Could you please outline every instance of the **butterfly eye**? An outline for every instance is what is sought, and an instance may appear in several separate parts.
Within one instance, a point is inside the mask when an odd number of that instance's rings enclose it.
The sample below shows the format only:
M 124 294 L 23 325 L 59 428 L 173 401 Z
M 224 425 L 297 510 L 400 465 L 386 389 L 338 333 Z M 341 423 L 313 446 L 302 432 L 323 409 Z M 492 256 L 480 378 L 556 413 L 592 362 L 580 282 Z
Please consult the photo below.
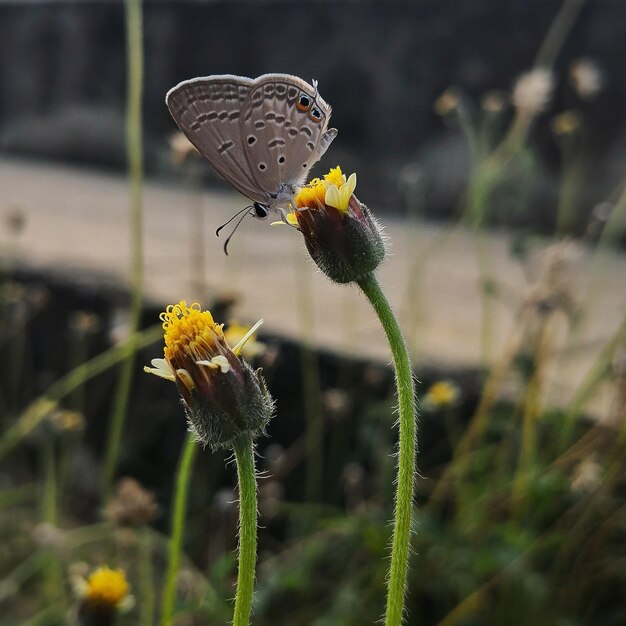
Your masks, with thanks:
M 319 108 L 315 106 L 310 111 L 308 116 L 311 120 L 315 122 L 319 122 L 322 118 L 322 114 Z
M 308 111 L 312 105 L 312 101 L 311 97 L 304 93 L 301 93 L 298 99 L 296 107 L 301 111 Z
M 253 203 L 254 212 L 254 216 L 259 219 L 263 219 L 267 217 L 269 213 L 269 208 L 265 205 L 258 203 Z

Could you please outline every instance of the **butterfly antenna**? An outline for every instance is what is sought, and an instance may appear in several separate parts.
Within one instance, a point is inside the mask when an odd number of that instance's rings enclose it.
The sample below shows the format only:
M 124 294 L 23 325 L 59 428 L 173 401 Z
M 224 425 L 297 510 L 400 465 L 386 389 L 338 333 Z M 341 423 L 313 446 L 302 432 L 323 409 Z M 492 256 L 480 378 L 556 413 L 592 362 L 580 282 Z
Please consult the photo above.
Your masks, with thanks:
M 223 247 L 225 255 L 229 256 L 228 255 L 228 245 L 231 239 L 239 227 L 242 222 L 249 213 L 247 212 L 240 217 L 232 231 L 227 238 L 225 242 Z M 232 221 L 236 217 L 244 211 L 240 211 L 228 221 Z M 250 209 L 250 207 L 246 207 L 246 209 Z
M 228 220 L 226 222 L 216 229 L 216 236 L 220 237 L 219 236 L 222 229 L 229 224 L 240 215 L 245 212 L 250 210 L 254 207 L 250 205 L 238 211 Z

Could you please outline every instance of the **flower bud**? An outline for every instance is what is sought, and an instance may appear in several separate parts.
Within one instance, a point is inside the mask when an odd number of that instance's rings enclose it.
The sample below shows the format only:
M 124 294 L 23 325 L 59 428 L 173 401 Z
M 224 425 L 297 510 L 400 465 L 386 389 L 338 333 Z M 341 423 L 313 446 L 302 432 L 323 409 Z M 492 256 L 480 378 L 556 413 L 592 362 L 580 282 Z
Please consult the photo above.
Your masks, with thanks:
M 356 186 L 356 174 L 351 174 L 347 179 L 337 166 L 322 179 L 314 179 L 298 193 L 295 199 L 295 207 L 287 216 L 287 222 L 302 231 L 307 249 L 318 267 L 332 280 L 339 283 L 346 283 L 355 281 L 376 269 L 385 256 L 385 247 L 380 228 L 366 206 L 358 201 L 353 192 Z
M 274 404 L 259 370 L 254 371 L 239 355 L 247 340 L 251 337 L 262 322 L 257 323 L 233 349 L 229 346 L 224 335 L 223 326 L 215 323 L 209 311 L 201 311 L 199 304 L 187 305 L 184 300 L 175 305 L 170 305 L 160 317 L 163 322 L 165 346 L 163 359 L 154 359 L 151 367 L 144 367 L 146 371 L 175 382 L 181 395 L 191 429 L 202 443 L 214 447 L 229 447 L 241 435 L 250 434 L 254 437 L 261 433 L 272 416 Z

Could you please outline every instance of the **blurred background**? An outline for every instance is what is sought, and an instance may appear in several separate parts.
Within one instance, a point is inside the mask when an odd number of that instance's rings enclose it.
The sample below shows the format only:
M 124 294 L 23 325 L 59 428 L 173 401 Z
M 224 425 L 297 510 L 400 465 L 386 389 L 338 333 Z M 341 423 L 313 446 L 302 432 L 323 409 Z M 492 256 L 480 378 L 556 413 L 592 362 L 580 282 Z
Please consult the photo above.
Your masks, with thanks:
M 312 176 L 337 165 L 358 175 L 357 195 L 384 224 L 390 251 L 378 274 L 401 323 L 413 359 L 421 412 L 413 548 L 407 606 L 410 624 L 475 625 L 536 623 L 567 626 L 626 623 L 624 452 L 626 441 L 626 81 L 626 3 L 616 0 L 333 2 L 134 0 L 0 0 L 0 602 L 0 624 L 64 624 L 81 597 L 75 582 L 103 563 L 124 569 L 136 601 L 118 623 L 150 625 L 158 622 L 174 479 L 186 426 L 175 388 L 141 371 L 163 349 L 158 315 L 169 302 L 198 301 L 235 332 L 263 317 L 254 364 L 263 368 L 278 410 L 259 446 L 261 528 L 254 623 L 327 626 L 373 624 L 383 612 L 392 508 L 396 437 L 394 384 L 388 347 L 373 312 L 357 290 L 332 284 L 315 270 L 296 231 L 246 219 L 225 254 L 213 231 L 246 204 L 187 144 L 165 108 L 164 94 L 181 79 L 224 73 L 253 77 L 276 71 L 317 80 L 339 134 Z M 183 563 L 177 582 L 175 625 L 229 624 L 236 568 L 237 514 L 234 468 L 227 452 L 198 452 L 188 502 Z

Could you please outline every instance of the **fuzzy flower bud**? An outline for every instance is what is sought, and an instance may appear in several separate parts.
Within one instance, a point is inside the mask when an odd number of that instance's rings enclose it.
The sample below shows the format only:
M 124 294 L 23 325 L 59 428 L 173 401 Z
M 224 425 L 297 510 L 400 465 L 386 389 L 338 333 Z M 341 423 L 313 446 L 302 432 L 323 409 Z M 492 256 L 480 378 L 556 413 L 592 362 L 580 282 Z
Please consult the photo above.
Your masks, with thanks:
M 286 217 L 287 222 L 301 231 L 304 237 L 306 246 L 311 256 L 320 269 L 332 280 L 339 283 L 346 283 L 354 281 L 376 269 L 385 256 L 385 247 L 379 226 L 365 205 L 359 202 L 354 195 L 356 184 L 356 174 L 351 174 L 347 179 L 340 170 L 340 166 L 332 169 L 322 180 L 315 178 L 295 196 L 295 207 Z
M 199 304 L 187 305 L 184 300 L 175 305 L 170 305 L 160 317 L 163 323 L 165 347 L 163 359 L 154 359 L 151 367 L 144 367 L 145 371 L 175 382 L 181 395 L 191 429 L 202 443 L 214 447 L 229 447 L 238 436 L 248 434 L 255 436 L 261 433 L 272 416 L 273 403 L 259 370 L 255 371 L 239 356 L 244 345 L 262 323 L 258 321 L 233 349 L 228 345 L 223 330 L 223 325 L 215 323 L 210 311 L 201 311 Z

